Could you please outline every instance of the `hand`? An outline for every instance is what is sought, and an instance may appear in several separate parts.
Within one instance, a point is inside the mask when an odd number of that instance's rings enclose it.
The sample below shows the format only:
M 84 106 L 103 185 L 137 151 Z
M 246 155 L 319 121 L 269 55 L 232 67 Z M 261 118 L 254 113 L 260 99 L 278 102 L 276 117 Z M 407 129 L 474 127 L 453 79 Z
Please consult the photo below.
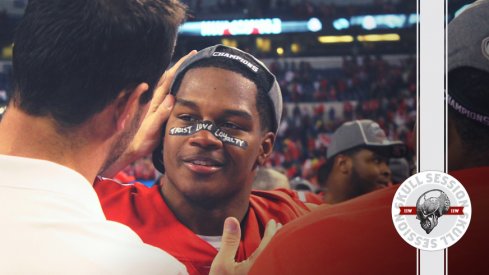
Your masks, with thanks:
M 155 88 L 153 97 L 151 101 L 147 112 L 139 128 L 132 141 L 119 159 L 104 171 L 102 171 L 102 176 L 111 178 L 115 176 L 118 172 L 131 163 L 140 158 L 149 155 L 156 147 L 159 143 L 162 137 L 162 126 L 169 116 L 173 107 L 174 101 L 174 97 L 169 94 L 170 86 L 175 76 L 176 71 L 186 59 L 196 54 L 198 52 L 194 50 L 182 58 L 168 70 L 163 74 Z
M 241 231 L 239 221 L 233 217 L 229 217 L 225 220 L 222 238 L 222 245 L 211 266 L 210 275 L 224 275 L 231 274 L 236 275 L 247 274 L 256 259 L 267 245 L 275 234 L 282 226 L 279 222 L 278 225 L 273 219 L 268 222 L 261 242 L 259 246 L 251 256 L 246 260 L 239 263 L 235 262 L 235 256 L 239 246 L 241 237 Z
M 151 100 L 149 108 L 143 121 L 130 146 L 132 152 L 136 159 L 150 154 L 159 143 L 162 137 L 161 127 L 168 118 L 173 107 L 174 101 L 174 97 L 169 94 L 170 86 L 174 78 L 176 72 L 183 62 L 189 57 L 194 55 L 197 51 L 193 50 L 188 54 L 180 59 L 177 63 L 164 73 L 154 91 L 153 99 Z

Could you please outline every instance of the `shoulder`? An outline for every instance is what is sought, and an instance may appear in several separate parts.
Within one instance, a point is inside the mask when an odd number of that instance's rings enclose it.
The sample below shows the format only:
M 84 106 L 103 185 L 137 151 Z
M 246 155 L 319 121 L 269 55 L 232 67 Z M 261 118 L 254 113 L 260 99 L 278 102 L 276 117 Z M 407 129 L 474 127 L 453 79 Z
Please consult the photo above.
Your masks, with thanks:
M 300 200 L 296 192 L 292 190 L 283 188 L 277 188 L 279 189 L 269 190 L 252 190 L 251 197 L 252 199 L 257 200 L 264 200 L 270 202 L 300 202 Z
M 385 223 L 389 224 L 390 230 L 392 222 L 390 215 L 393 199 L 398 186 L 391 187 L 364 195 L 343 203 L 332 205 L 321 205 L 314 209 L 311 213 L 292 222 L 275 236 L 274 239 L 288 238 L 292 235 L 305 235 L 316 236 L 326 234 L 326 232 L 335 233 L 342 233 L 337 231 L 337 226 L 341 224 L 345 228 L 341 231 L 345 233 L 349 231 L 352 233 L 359 228 L 367 229 L 375 227 Z M 382 221 L 376 223 L 370 221 Z M 395 232 L 393 227 L 391 231 Z
M 150 217 L 155 214 L 153 208 L 163 209 L 162 204 L 164 203 L 161 197 L 158 184 L 148 187 L 141 183 L 127 184 L 122 184 L 116 181 L 98 177 L 94 184 L 94 188 L 99 198 L 100 203 L 107 218 L 111 220 L 133 225 L 137 221 L 144 221 L 145 218 Z
M 283 188 L 267 191 L 257 190 L 253 190 L 250 199 L 250 206 L 256 209 L 261 210 L 272 212 L 276 210 L 285 213 L 290 213 L 299 216 L 309 212 L 309 208 L 301 201 L 295 191 Z
M 152 188 L 150 188 L 138 182 L 126 184 L 120 182 L 114 179 L 106 178 L 99 176 L 95 180 L 93 186 L 96 192 L 100 199 L 103 199 L 109 197 L 115 197 L 120 196 L 125 194 L 129 194 L 144 193 L 151 192 Z
M 300 200 L 308 205 L 312 205 L 316 206 L 319 205 L 324 204 L 324 201 L 322 196 L 318 194 L 312 193 L 314 192 L 299 190 L 301 191 L 296 191 L 297 195 Z
M 319 270 L 329 269 L 332 274 L 338 273 L 357 274 L 362 272 L 361 269 L 368 265 L 374 273 L 385 274 L 392 270 L 393 265 L 399 265 L 403 264 L 415 266 L 415 257 L 409 257 L 415 254 L 415 249 L 400 240 L 391 219 L 391 205 L 397 186 L 384 190 L 379 190 L 338 205 L 322 205 L 305 216 L 297 219 L 284 226 L 274 237 L 266 249 L 257 260 L 250 274 L 259 274 L 255 271 L 267 273 L 273 273 L 290 272 L 291 274 L 300 272 L 315 273 Z M 352 265 L 347 262 L 334 259 L 346 259 L 352 257 L 357 258 L 357 265 Z M 368 251 L 373 254 L 368 257 L 358 257 L 356 251 Z M 375 258 L 391 259 L 388 263 L 381 261 L 371 261 Z M 397 255 L 400 259 L 392 260 L 393 255 Z M 406 271 L 399 274 L 406 274 Z
M 451 171 L 450 170 L 449 174 L 454 177 L 464 185 L 473 183 L 475 181 L 480 181 L 480 179 L 489 177 L 489 166 L 480 166 L 482 167 L 477 167 L 459 170 Z
M 97 251 L 92 251 L 90 256 L 96 259 L 118 272 L 127 273 L 131 269 L 130 273 L 153 274 L 170 272 L 172 274 L 186 274 L 185 267 L 176 259 L 165 251 L 150 245 L 144 243 L 136 233 L 128 227 L 117 222 L 108 221 L 93 229 L 97 231 L 92 240 L 93 246 L 85 244 L 85 247 L 98 247 Z

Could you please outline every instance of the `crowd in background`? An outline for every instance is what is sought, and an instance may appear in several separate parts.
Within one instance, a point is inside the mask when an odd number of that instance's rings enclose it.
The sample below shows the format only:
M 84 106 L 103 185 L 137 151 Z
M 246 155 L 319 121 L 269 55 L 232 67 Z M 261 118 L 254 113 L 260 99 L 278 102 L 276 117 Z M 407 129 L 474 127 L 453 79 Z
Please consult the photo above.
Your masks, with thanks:
M 302 62 L 295 64 L 282 63 L 277 62 L 271 65 L 271 69 L 277 76 L 281 85 L 286 105 L 292 106 L 291 111 L 285 114 L 280 129 L 274 153 L 269 161 L 269 165 L 284 171 L 290 179 L 299 176 L 314 183 L 318 167 L 325 161 L 326 151 L 330 140 L 330 136 L 339 125 L 346 121 L 357 119 L 371 119 L 377 122 L 384 129 L 391 140 L 401 140 L 408 145 L 412 154 L 414 137 L 413 132 L 416 115 L 416 65 L 414 57 L 405 59 L 398 65 L 390 64 L 380 57 L 373 58 L 366 56 L 361 59 L 344 57 L 343 67 L 332 71 L 331 75 L 320 71 L 315 71 L 308 63 Z M 335 102 L 340 101 L 342 105 L 340 113 L 335 107 L 326 108 L 327 104 L 311 104 L 300 109 L 299 102 Z
M 365 4 L 360 1 L 355 5 L 346 5 L 338 4 L 333 1 L 316 1 L 306 0 L 302 1 L 280 0 L 266 0 L 256 1 L 234 0 L 219 0 L 207 3 L 201 0 L 187 0 L 183 2 L 186 2 L 192 12 L 198 11 L 196 14 L 196 18 L 215 17 L 215 14 L 231 13 L 252 18 L 268 17 L 293 18 L 305 18 L 316 17 L 322 19 L 330 19 L 338 16 L 345 17 L 362 13 L 403 13 L 407 11 L 414 12 L 416 9 L 416 3 L 412 1 L 377 0 L 372 4 Z
M 316 70 L 305 62 L 274 62 L 269 68 L 276 74 L 282 89 L 286 108 L 278 134 L 274 152 L 266 165 L 282 172 L 290 179 L 300 177 L 315 184 L 318 167 L 324 163 L 330 136 L 338 126 L 347 121 L 355 119 L 371 119 L 379 123 L 391 140 L 400 140 L 408 144 L 409 154 L 413 154 L 413 131 L 416 118 L 416 89 L 415 58 L 409 58 L 397 65 L 390 64 L 380 57 L 373 58 L 363 57 L 361 62 L 356 58 L 344 58 L 343 67 L 338 69 Z M 125 169 L 125 173 L 129 178 L 122 176 L 129 182 L 137 179 L 151 181 L 157 176 L 148 159 L 143 159 Z M 6 74 L 0 74 L 0 106 L 6 105 L 8 83 Z M 342 108 L 334 108 L 326 103 L 338 102 Z
M 398 64 L 391 64 L 381 57 L 362 56 L 364 57 L 344 57 L 342 67 L 334 69 L 316 69 L 304 61 L 274 61 L 268 66 L 277 77 L 281 87 L 286 108 L 279 131 L 274 152 L 266 165 L 281 171 L 290 179 L 301 177 L 315 184 L 318 167 L 324 163 L 330 136 L 339 125 L 346 121 L 357 119 L 371 119 L 379 123 L 391 140 L 401 140 L 409 146 L 411 154 L 414 137 L 413 132 L 416 116 L 416 62 L 414 56 L 404 59 Z M 125 169 L 124 174 L 129 176 L 120 175 L 124 181 L 142 180 L 151 181 L 157 176 L 149 159 L 143 159 Z M 7 75 L 0 75 L 0 103 L 6 103 Z M 342 108 L 334 108 L 326 103 L 339 102 Z
M 394 63 L 387 62 L 381 55 L 362 55 L 360 56 L 344 56 L 342 66 L 337 68 L 319 69 L 314 67 L 309 63 L 298 58 L 293 61 L 279 59 L 267 64 L 277 77 L 281 87 L 286 108 L 279 131 L 274 153 L 266 165 L 283 172 L 290 179 L 301 177 L 314 183 L 318 168 L 325 160 L 326 152 L 332 132 L 344 122 L 355 119 L 371 119 L 379 123 L 391 140 L 400 140 L 411 146 L 410 151 L 412 153 L 414 123 L 416 118 L 416 60 L 414 55 Z M 362 13 L 394 13 L 415 10 L 414 4 L 401 1 L 377 0 L 375 5 L 338 5 L 333 2 L 276 0 L 270 1 L 219 0 L 205 3 L 200 0 L 187 0 L 191 13 L 199 15 L 188 20 L 219 14 L 228 16 L 234 12 L 241 13 L 246 17 L 277 16 L 284 18 L 320 17 L 332 19 L 337 15 L 345 16 Z M 143 159 L 125 169 L 126 180 L 152 180 L 157 176 L 148 159 Z M 0 64 L 0 108 L 7 103 L 7 93 L 11 88 L 8 80 L 11 69 L 9 61 Z M 4 45 L 11 39 L 13 28 L 0 28 L 0 44 Z M 5 11 L 0 11 L 0 26 L 12 25 L 18 18 L 9 17 Z M 327 104 L 332 102 L 340 104 L 340 109 Z

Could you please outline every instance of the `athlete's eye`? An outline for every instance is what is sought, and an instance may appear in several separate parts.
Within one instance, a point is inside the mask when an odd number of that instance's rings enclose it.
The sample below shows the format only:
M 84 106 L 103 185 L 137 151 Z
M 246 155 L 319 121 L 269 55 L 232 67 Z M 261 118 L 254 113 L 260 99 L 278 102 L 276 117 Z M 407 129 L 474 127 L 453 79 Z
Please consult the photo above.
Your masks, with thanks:
M 242 128 L 238 125 L 234 123 L 230 122 L 226 122 L 221 124 L 221 128 L 226 128 L 230 129 L 241 130 Z
M 194 116 L 186 114 L 183 114 L 178 116 L 179 119 L 187 122 L 196 122 L 200 120 Z

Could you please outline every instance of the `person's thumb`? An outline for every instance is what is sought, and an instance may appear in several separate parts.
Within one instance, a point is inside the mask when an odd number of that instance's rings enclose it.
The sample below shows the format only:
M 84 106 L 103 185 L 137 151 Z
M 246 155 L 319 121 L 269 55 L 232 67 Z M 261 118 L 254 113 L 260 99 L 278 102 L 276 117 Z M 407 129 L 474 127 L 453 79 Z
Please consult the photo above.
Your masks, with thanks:
M 221 247 L 212 264 L 210 274 L 229 274 L 229 272 L 233 270 L 236 263 L 234 259 L 240 243 L 241 231 L 239 222 L 236 218 L 232 217 L 227 217 L 224 223 L 223 233 L 221 241 Z

